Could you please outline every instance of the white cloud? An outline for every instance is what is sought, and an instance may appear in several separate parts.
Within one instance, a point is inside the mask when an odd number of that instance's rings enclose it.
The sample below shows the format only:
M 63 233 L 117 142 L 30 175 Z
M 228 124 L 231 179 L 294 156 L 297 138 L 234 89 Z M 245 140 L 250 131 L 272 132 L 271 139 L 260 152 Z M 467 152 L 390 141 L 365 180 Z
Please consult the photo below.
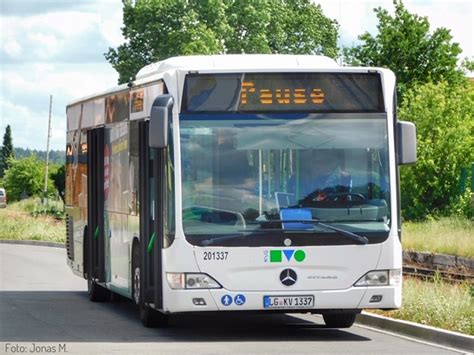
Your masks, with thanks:
M 19 73 L 13 71 L 9 71 L 4 73 L 3 77 L 5 88 L 10 92 L 18 90 L 24 93 L 26 91 L 33 91 L 37 89 L 34 83 L 30 78 L 26 78 Z
M 115 11 L 110 12 L 105 10 L 105 12 L 110 15 L 105 16 L 101 16 L 101 20 L 99 24 L 99 28 L 101 32 L 105 39 L 109 42 L 110 46 L 115 47 L 123 43 L 124 39 L 122 35 L 121 27 L 122 21 L 122 8 L 117 7 Z
M 52 34 L 36 33 L 28 33 L 28 40 L 31 42 L 36 44 L 34 51 L 34 55 L 42 59 L 47 59 L 55 55 L 59 52 L 61 48 L 62 42 L 57 36 Z
M 84 60 L 79 57 L 93 57 L 96 61 L 101 59 L 102 53 L 106 51 L 109 46 L 115 46 L 121 42 L 121 35 L 120 30 L 121 22 L 120 11 L 121 7 L 101 14 L 92 12 L 76 11 L 67 11 L 48 13 L 43 13 L 26 17 L 8 16 L 1 17 L 3 34 L 2 35 L 3 48 L 6 54 L 12 59 L 20 61 L 63 61 L 67 59 L 73 61 Z M 17 43 L 16 48 L 20 47 L 24 49 L 21 57 L 17 56 L 12 43 Z M 10 43 L 9 48 L 4 45 Z
M 0 112 L 2 116 L 2 124 L 1 128 L 3 133 L 5 125 L 10 125 L 12 130 L 13 144 L 16 147 L 21 147 L 42 150 L 46 150 L 48 118 L 49 117 L 48 106 L 49 102 L 46 101 L 44 107 L 45 109 L 41 111 L 32 110 L 26 106 L 16 104 L 6 100 L 0 99 Z M 66 125 L 64 117 L 56 115 L 52 115 L 52 133 L 50 143 L 50 148 L 64 150 L 65 144 L 65 135 Z
M 9 93 L 16 96 L 27 95 L 29 96 L 51 94 L 70 100 L 85 96 L 93 92 L 104 90 L 116 85 L 118 75 L 112 67 L 106 64 L 97 64 L 91 63 L 78 66 L 74 64 L 50 65 L 35 65 L 9 66 L 9 71 L 4 74 L 4 80 Z
M 22 52 L 22 48 L 20 44 L 15 40 L 14 39 L 10 39 L 4 42 L 4 48 L 7 54 L 12 57 L 18 57 Z
M 358 41 L 357 37 L 367 31 L 372 32 L 376 31 L 377 19 L 373 9 L 387 4 L 386 0 L 371 1 L 339 0 L 315 0 L 314 2 L 320 4 L 323 10 L 323 12 L 328 18 L 336 19 L 340 26 L 340 45 L 349 46 L 357 43 Z M 390 6 L 392 1 L 388 1 Z
M 446 1 L 434 0 L 430 3 L 419 1 L 410 1 L 406 2 L 406 6 L 409 11 L 416 13 L 421 16 L 427 16 L 430 24 L 430 31 L 432 32 L 437 28 L 443 27 L 449 29 L 453 38 L 453 42 L 458 42 L 463 50 L 462 57 L 468 56 L 473 58 L 474 54 L 474 2 L 463 0 L 456 0 Z
M 97 24 L 100 20 L 100 16 L 97 14 L 87 12 L 75 11 L 63 11 L 36 15 L 22 18 L 12 17 L 6 17 L 7 21 L 13 22 L 18 25 L 19 24 L 22 29 L 36 30 L 40 29 L 47 33 L 54 33 L 63 37 L 67 37 L 87 31 Z
M 53 95 L 51 149 L 64 149 L 66 125 L 65 106 L 71 101 L 98 91 L 104 90 L 116 85 L 118 76 L 115 71 L 102 55 L 109 46 L 115 47 L 123 41 L 120 28 L 122 24 L 121 2 L 113 0 L 97 0 L 72 4 L 68 7 L 63 4 L 49 4 L 55 8 L 50 11 L 45 10 L 42 0 L 29 0 L 31 6 L 13 8 L 0 17 L 1 27 L 0 36 L 0 76 L 1 86 L 0 97 L 1 133 L 8 123 L 12 126 L 14 145 L 34 149 L 45 149 L 49 101 L 49 94 Z
M 451 30 L 454 42 L 458 42 L 463 50 L 462 56 L 474 57 L 474 3 L 469 0 L 404 0 L 403 3 L 409 12 L 428 17 L 431 32 L 440 27 L 444 27 Z M 392 15 L 394 11 L 393 0 L 372 0 L 368 1 L 352 0 L 313 0 L 314 3 L 319 3 L 321 6 L 325 15 L 329 17 L 337 20 L 340 25 L 340 44 L 347 46 L 357 43 L 357 36 L 367 32 L 375 34 L 378 21 L 373 9 L 379 7 L 387 9 Z
M 64 149 L 65 143 L 66 122 L 65 107 L 71 101 L 93 93 L 107 89 L 116 85 L 118 75 L 109 65 L 93 63 L 81 65 L 69 64 L 62 64 L 8 65 L 8 71 L 3 74 L 3 89 L 0 105 L 1 124 L 0 131 L 9 123 L 12 127 L 15 141 L 13 145 L 35 149 L 45 149 L 49 100 L 49 95 L 53 94 L 53 103 L 51 149 Z
M 120 1 L 108 0 L 80 1 L 80 5 L 72 3 L 68 6 L 53 2 L 47 4 L 40 0 L 29 0 L 29 5 L 22 6 L 14 0 L 8 0 L 7 9 L 0 18 L 1 23 L 0 40 L 0 72 L 1 84 L 0 99 L 1 131 L 10 123 L 13 133 L 14 145 L 34 149 L 45 149 L 49 101 L 49 94 L 53 95 L 51 142 L 52 149 L 64 149 L 66 136 L 66 120 L 65 107 L 71 101 L 98 91 L 104 90 L 116 85 L 118 76 L 115 71 L 102 55 L 110 46 L 115 47 L 121 43 L 122 5 Z M 48 5 L 51 11 L 45 9 L 43 5 Z
M 1 5 L 1 13 L 8 16 L 12 16 L 25 17 L 42 13 L 48 13 L 68 10 L 82 8 L 86 8 L 92 4 L 102 1 L 117 1 L 115 0 L 82 0 L 78 1 L 70 0 L 2 0 Z
M 17 104 L 7 100 L 0 99 L 0 103 L 2 119 L 2 132 L 4 131 L 4 127 L 9 124 L 12 129 L 13 145 L 17 147 L 30 147 L 36 149 L 45 149 L 46 135 L 47 128 L 48 111 L 32 111 L 26 106 Z

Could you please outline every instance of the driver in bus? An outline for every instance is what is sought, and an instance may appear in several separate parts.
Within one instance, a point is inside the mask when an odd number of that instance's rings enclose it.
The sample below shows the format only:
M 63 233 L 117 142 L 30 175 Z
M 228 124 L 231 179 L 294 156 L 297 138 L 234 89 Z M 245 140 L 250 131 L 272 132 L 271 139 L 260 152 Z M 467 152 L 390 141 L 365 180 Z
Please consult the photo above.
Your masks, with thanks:
M 349 173 L 344 170 L 342 166 L 342 158 L 339 152 L 332 150 L 320 150 L 311 152 L 310 164 L 302 161 L 300 174 L 299 189 L 299 195 L 303 198 L 299 201 L 333 201 L 337 200 L 342 201 L 347 200 L 352 187 L 352 179 Z M 289 181 L 289 191 L 296 192 L 296 177 L 292 176 Z

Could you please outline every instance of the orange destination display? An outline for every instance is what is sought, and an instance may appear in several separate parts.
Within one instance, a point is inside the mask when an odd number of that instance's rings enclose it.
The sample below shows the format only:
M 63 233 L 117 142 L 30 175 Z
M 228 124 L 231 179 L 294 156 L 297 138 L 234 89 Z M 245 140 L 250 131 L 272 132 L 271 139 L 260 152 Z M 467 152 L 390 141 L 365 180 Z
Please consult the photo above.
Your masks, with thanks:
M 242 73 L 235 74 L 189 74 L 186 78 L 183 105 L 183 112 L 193 113 L 228 112 L 384 112 L 384 106 L 379 73 Z

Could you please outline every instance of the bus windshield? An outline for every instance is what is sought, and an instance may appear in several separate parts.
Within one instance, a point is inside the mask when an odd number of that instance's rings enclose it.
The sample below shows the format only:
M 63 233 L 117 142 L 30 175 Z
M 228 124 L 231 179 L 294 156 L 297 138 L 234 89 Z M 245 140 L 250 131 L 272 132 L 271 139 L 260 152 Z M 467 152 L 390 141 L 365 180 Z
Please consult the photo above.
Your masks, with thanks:
M 180 119 L 180 134 L 182 161 L 182 223 L 187 240 L 194 245 L 260 246 L 315 245 L 355 244 L 354 239 L 344 237 L 344 231 L 359 236 L 373 244 L 387 239 L 390 223 L 388 144 L 386 115 L 381 113 L 331 114 L 223 114 L 181 114 Z

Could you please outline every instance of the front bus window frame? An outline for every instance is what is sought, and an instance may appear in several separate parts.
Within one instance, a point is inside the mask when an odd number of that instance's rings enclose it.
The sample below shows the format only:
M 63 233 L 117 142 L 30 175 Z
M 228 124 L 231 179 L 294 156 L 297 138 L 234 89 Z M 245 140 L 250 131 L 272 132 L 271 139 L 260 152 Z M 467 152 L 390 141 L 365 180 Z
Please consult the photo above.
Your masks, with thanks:
M 180 118 L 180 129 L 182 174 L 181 179 L 183 194 L 183 228 L 187 240 L 196 245 L 202 245 L 200 239 L 190 237 L 185 228 L 186 212 L 185 190 L 187 165 L 186 151 L 187 147 L 186 136 L 187 124 L 192 121 L 203 123 L 208 120 L 210 127 L 203 125 L 198 128 L 202 131 L 213 129 L 212 122 L 220 122 L 226 125 L 231 125 L 233 121 L 248 121 L 241 124 L 259 124 L 251 121 L 258 118 L 262 122 L 274 118 L 286 119 L 296 124 L 302 119 L 309 118 L 317 121 L 322 118 L 348 122 L 352 118 L 368 116 L 384 120 L 384 149 L 371 152 L 367 148 L 365 162 L 372 167 L 378 166 L 379 176 L 383 169 L 387 190 L 385 196 L 387 215 L 384 232 L 372 233 L 369 243 L 379 243 L 387 238 L 391 223 L 390 192 L 390 168 L 388 150 L 388 127 L 383 95 L 380 73 L 373 71 L 352 73 L 347 72 L 319 73 L 231 73 L 205 74 L 188 74 L 185 81 Z M 281 154 L 285 154 L 283 150 L 278 153 L 270 151 L 259 151 L 257 159 L 255 153 L 247 152 L 247 159 L 252 160 L 251 164 L 255 164 L 255 159 L 267 160 L 267 167 L 271 167 L 274 161 L 281 161 Z M 316 245 L 351 244 L 351 241 L 319 235 L 310 242 Z M 273 182 L 258 173 L 260 201 L 263 194 L 271 195 Z M 239 243 L 239 238 L 230 238 L 224 245 L 272 245 L 273 240 L 262 244 L 262 238 L 246 239 L 245 244 Z M 302 169 L 301 157 L 305 155 L 303 151 L 296 150 L 294 157 L 296 160 L 291 169 Z M 293 240 L 294 244 L 307 245 L 307 239 L 303 230 L 292 234 L 303 235 Z M 239 159 L 235 157 L 227 160 L 238 164 Z M 303 189 L 298 182 L 296 186 L 297 193 Z M 373 196 L 377 189 L 368 191 L 368 195 Z M 221 218 L 233 218 L 223 212 Z M 283 184 L 288 184 L 282 174 Z M 296 97 L 303 105 L 296 104 Z M 281 245 L 281 241 L 276 241 L 274 245 Z M 211 157 L 210 165 L 216 164 Z M 209 181 L 216 178 L 208 175 Z M 302 93 L 306 93 L 306 98 L 302 99 Z M 309 93 L 314 94 L 311 102 Z M 262 183 L 268 187 L 265 192 Z M 384 154 L 384 159 L 380 159 L 380 154 Z M 320 88 L 316 94 L 315 87 Z M 372 179 L 368 176 L 367 181 Z

